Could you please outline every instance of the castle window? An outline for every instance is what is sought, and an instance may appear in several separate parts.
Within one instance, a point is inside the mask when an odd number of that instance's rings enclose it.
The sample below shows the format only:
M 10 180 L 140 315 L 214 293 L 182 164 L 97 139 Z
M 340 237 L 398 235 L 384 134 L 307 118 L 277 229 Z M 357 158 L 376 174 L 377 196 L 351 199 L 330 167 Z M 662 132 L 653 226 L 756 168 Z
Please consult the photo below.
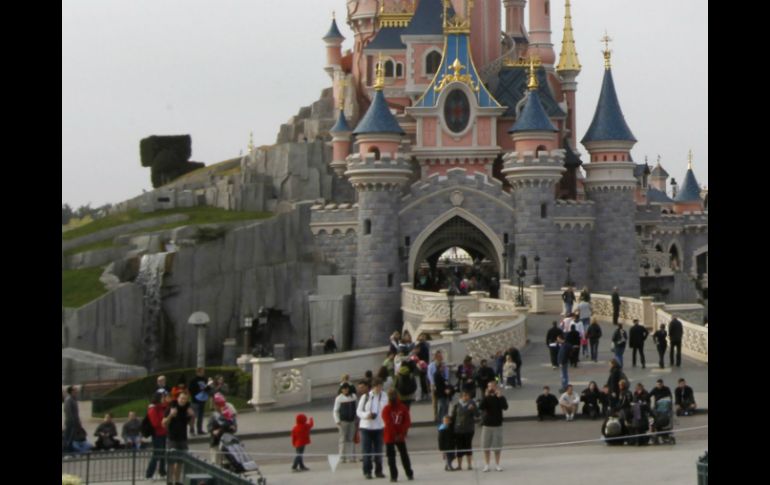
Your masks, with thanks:
M 543 151 L 547 151 L 547 148 L 543 145 L 539 145 L 536 149 L 535 153 L 537 157 L 537 153 Z
M 543 203 L 540 208 L 541 216 L 543 219 L 547 218 L 547 204 Z
M 392 287 L 393 285 L 394 275 L 393 273 L 389 273 L 387 278 L 388 287 Z
M 389 60 L 387 60 L 384 65 L 384 76 L 387 77 L 391 77 L 391 79 L 394 75 L 394 65 L 393 61 Z
M 364 222 L 364 235 L 368 235 L 371 234 L 371 220 L 369 219 L 365 219 Z
M 605 154 L 603 157 L 603 161 L 607 161 L 607 157 Z
M 444 119 L 449 130 L 455 133 L 460 133 L 467 127 L 470 120 L 470 103 L 465 93 L 459 89 L 455 89 L 449 93 L 446 99 L 444 109 Z
M 403 78 L 403 64 L 401 63 L 397 63 L 396 66 L 396 77 L 399 78 Z
M 613 161 L 617 161 L 617 155 L 613 155 Z
M 410 246 L 410 238 L 409 236 L 405 236 L 405 246 L 408 247 Z
M 440 65 L 441 59 L 441 54 L 436 51 L 432 51 L 425 57 L 425 71 L 426 75 L 431 75 L 435 74 L 438 70 Z
M 368 151 L 370 153 L 374 153 L 375 157 L 375 160 L 380 160 L 380 156 L 381 156 L 379 148 L 375 147 L 370 147 Z

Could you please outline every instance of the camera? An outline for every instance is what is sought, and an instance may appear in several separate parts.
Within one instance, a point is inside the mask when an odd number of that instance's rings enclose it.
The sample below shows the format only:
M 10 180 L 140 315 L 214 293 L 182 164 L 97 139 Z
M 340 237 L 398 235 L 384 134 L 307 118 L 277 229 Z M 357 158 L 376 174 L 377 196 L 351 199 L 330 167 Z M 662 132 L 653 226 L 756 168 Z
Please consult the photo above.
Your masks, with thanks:
M 369 413 L 373 416 L 371 418 L 372 420 L 377 418 L 378 413 Z

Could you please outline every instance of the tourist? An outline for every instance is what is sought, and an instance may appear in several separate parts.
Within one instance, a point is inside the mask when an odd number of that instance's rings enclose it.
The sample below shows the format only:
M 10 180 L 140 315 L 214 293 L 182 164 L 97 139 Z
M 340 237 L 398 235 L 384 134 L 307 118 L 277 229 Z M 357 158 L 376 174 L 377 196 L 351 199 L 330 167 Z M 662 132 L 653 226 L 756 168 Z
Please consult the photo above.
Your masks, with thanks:
M 479 416 L 479 411 L 475 401 L 472 398 L 472 391 L 470 388 L 462 389 L 460 400 L 454 404 L 450 413 L 454 427 L 454 434 L 457 452 L 458 466 L 458 470 L 462 470 L 462 457 L 467 456 L 468 470 L 472 470 L 472 441 L 475 430 L 475 423 L 474 419 Z
M 488 383 L 485 394 L 478 408 L 483 412 L 482 417 L 482 427 L 481 440 L 484 453 L 485 466 L 482 471 L 489 472 L 490 455 L 490 451 L 494 451 L 496 466 L 496 471 L 501 472 L 500 459 L 503 440 L 503 433 L 502 429 L 503 419 L 503 411 L 508 409 L 508 404 L 506 399 L 498 388 L 496 382 L 492 381 Z
M 308 418 L 304 413 L 298 413 L 295 418 L 295 423 L 296 423 L 291 432 L 292 445 L 295 449 L 296 455 L 292 467 L 292 471 L 297 472 L 310 470 L 305 465 L 303 459 L 304 450 L 307 445 L 311 443 L 310 436 L 310 431 L 314 425 L 314 421 L 312 417 Z
M 69 386 L 66 388 L 67 396 L 64 402 L 65 428 L 64 436 L 65 446 L 65 450 L 71 451 L 76 431 L 82 429 L 82 424 L 79 417 L 79 411 L 77 399 L 77 389 L 73 386 Z
M 613 334 L 612 340 L 615 357 L 620 367 L 624 366 L 623 365 L 623 356 L 628 338 L 626 332 L 623 328 L 622 323 L 618 323 L 617 328 Z
M 675 408 L 678 416 L 689 416 L 695 413 L 696 407 L 696 403 L 694 399 L 694 393 L 692 388 L 686 384 L 685 378 L 680 378 L 678 381 L 678 385 L 674 392 L 675 396 Z
M 438 428 L 438 438 L 439 450 L 443 453 L 443 457 L 445 464 L 445 471 L 454 471 L 455 469 L 452 465 L 455 455 L 456 446 L 455 442 L 451 416 L 447 415 L 442 417 L 442 422 Z
M 440 422 L 448 412 L 450 403 L 454 394 L 454 387 L 449 383 L 448 370 L 446 366 L 441 362 L 439 362 L 433 377 L 434 398 L 435 396 L 436 407 L 434 412 L 435 420 Z
M 563 292 L 561 296 L 564 303 L 564 314 L 571 314 L 574 303 L 576 298 L 572 287 L 567 287 L 567 289 Z
M 654 399 L 656 404 L 660 399 L 666 398 L 671 399 L 673 398 L 670 388 L 664 385 L 663 379 L 659 379 L 656 381 L 656 385 L 650 392 L 650 397 Z
M 562 336 L 557 337 L 558 353 L 558 358 L 557 358 L 561 371 L 561 385 L 560 392 L 566 391 L 566 388 L 569 383 L 569 377 L 568 372 L 570 360 L 571 346 Z
M 339 436 L 338 445 L 338 451 L 343 464 L 348 460 L 354 461 L 353 451 L 354 447 L 356 408 L 356 395 L 352 390 L 352 386 L 346 382 L 341 385 L 340 389 L 341 393 L 335 398 L 333 413 L 334 420 L 337 427 Z
M 513 361 L 513 357 L 509 354 L 506 354 L 506 361 L 503 367 L 503 374 L 505 385 L 505 389 L 509 389 L 515 386 L 516 380 L 515 375 L 515 371 L 516 365 Z
M 650 402 L 651 398 L 650 394 L 644 387 L 643 383 L 638 382 L 635 387 L 633 394 L 633 398 L 634 402 L 641 402 L 648 407 L 650 406 Z
M 191 407 L 189 394 L 182 392 L 169 406 L 162 422 L 168 431 L 167 440 L 167 446 L 168 450 L 185 451 L 189 451 L 188 440 L 187 427 L 193 423 L 195 419 L 195 414 Z M 171 483 L 181 483 L 182 469 L 182 462 L 174 459 L 169 459 L 169 476 Z
M 565 392 L 561 396 L 559 400 L 560 407 L 565 416 L 565 418 L 568 422 L 574 420 L 574 416 L 577 411 L 579 403 L 579 397 L 575 394 L 574 394 L 572 385 L 568 385 Z
M 395 379 L 393 387 L 397 392 L 400 403 L 404 405 L 409 409 L 414 400 L 417 389 L 417 380 L 414 375 L 408 362 L 404 361 L 399 369 Z
M 542 421 L 545 417 L 549 417 L 555 420 L 555 409 L 558 404 L 558 400 L 554 395 L 550 394 L 550 386 L 543 386 L 543 392 L 536 400 L 538 420 Z
M 516 365 L 515 366 L 515 380 L 514 387 L 518 386 L 518 388 L 522 386 L 521 374 L 522 366 L 522 360 L 520 351 L 515 347 L 510 347 L 507 352 L 511 356 L 513 361 Z
M 611 295 L 612 309 L 612 321 L 613 325 L 618 324 L 621 301 L 619 294 L 618 288 L 619 287 L 615 286 Z
M 546 344 L 548 348 L 550 356 L 552 368 L 557 370 L 558 366 L 558 362 L 557 358 L 559 349 L 557 341 L 557 337 L 564 334 L 563 330 L 559 328 L 557 321 L 553 321 L 552 326 L 548 331 L 546 335 Z
M 566 342 L 570 345 L 569 361 L 571 366 L 576 368 L 578 366 L 580 351 L 581 338 L 580 333 L 577 329 L 575 324 L 573 323 L 570 328 L 565 337 Z
M 326 354 L 333 353 L 337 351 L 337 345 L 333 335 L 331 335 L 324 343 L 324 354 Z
M 413 480 L 414 476 L 409 457 L 406 445 L 406 438 L 411 422 L 409 408 L 401 402 L 395 389 L 391 389 L 388 393 L 388 401 L 382 410 L 382 418 L 384 426 L 383 431 L 383 440 L 386 446 L 386 452 L 391 482 L 397 482 L 398 476 L 398 470 L 396 464 L 396 448 L 398 450 L 403 468 L 408 480 Z
M 629 332 L 629 345 L 632 350 L 632 366 L 636 368 L 636 360 L 637 352 L 639 352 L 641 365 L 644 370 L 645 367 L 644 344 L 649 333 L 645 327 L 641 325 L 638 319 L 633 319 L 633 325 Z
M 196 432 L 199 436 L 204 434 L 203 425 L 203 421 L 205 408 L 210 396 L 211 389 L 208 385 L 205 376 L 205 369 L 199 366 L 196 370 L 196 375 L 189 383 L 190 394 L 192 395 L 192 406 L 196 414 Z
M 142 444 L 141 435 L 141 421 L 136 417 L 136 413 L 133 411 L 129 411 L 127 420 L 123 425 L 121 431 L 121 436 L 124 442 L 125 447 L 128 448 L 140 449 Z
M 659 328 L 653 335 L 653 342 L 655 343 L 659 356 L 659 368 L 664 369 L 664 359 L 667 347 L 667 333 L 665 324 L 661 323 Z
M 600 413 L 599 405 L 601 398 L 601 393 L 595 381 L 590 381 L 588 387 L 581 392 L 580 401 L 584 403 L 582 412 L 583 416 L 589 417 L 592 419 L 596 419 Z
M 596 317 L 593 317 L 589 326 L 586 332 L 586 336 L 588 340 L 590 347 L 590 357 L 593 362 L 597 362 L 598 356 L 598 350 L 600 338 L 602 337 L 602 331 L 600 326 L 597 321 Z
M 492 368 L 488 367 L 486 358 L 480 361 L 480 365 L 476 372 L 475 379 L 482 398 L 483 398 L 486 392 L 489 383 L 495 381 L 495 373 Z
M 474 381 L 475 367 L 472 362 L 472 357 L 469 355 L 464 358 L 462 365 L 459 366 L 456 373 L 458 388 L 463 391 L 467 389 L 470 393 L 471 396 L 475 396 L 475 385 Z
M 165 452 L 167 436 L 168 431 L 163 424 L 163 419 L 165 415 L 166 409 L 171 404 L 171 397 L 169 393 L 157 392 L 153 395 L 147 411 L 147 417 L 152 425 L 153 431 L 151 438 L 153 453 L 146 470 L 145 476 L 147 480 L 152 480 L 158 464 L 159 464 L 159 473 L 162 480 L 166 475 L 166 467 Z
M 617 359 L 611 359 L 610 364 L 610 371 L 607 383 L 607 387 L 608 387 L 613 398 L 616 398 L 619 392 L 619 384 L 620 380 L 625 378 L 624 374 Z
M 382 417 L 382 410 L 387 403 L 387 398 L 382 389 L 382 381 L 376 377 L 373 381 L 373 386 L 371 391 L 361 396 L 357 409 L 357 415 L 360 419 L 360 426 L 363 460 L 363 474 L 367 479 L 372 479 L 372 461 L 374 461 L 374 470 L 376 478 L 385 478 L 382 469 L 382 451 L 384 423 Z
M 237 421 L 236 417 L 237 413 L 234 406 L 230 403 L 226 402 L 224 395 L 217 393 L 213 397 L 214 410 L 208 421 L 207 428 L 210 438 L 210 445 L 211 461 L 216 464 L 221 465 L 223 456 L 219 451 L 222 436 L 226 433 L 233 434 L 237 432 Z
M 683 335 L 683 324 L 675 317 L 673 317 L 669 324 L 669 330 L 670 352 L 670 366 L 674 367 L 674 353 L 676 348 L 676 366 L 681 368 L 681 347 Z
M 436 351 L 434 354 L 434 360 L 429 365 L 427 371 L 427 375 L 431 390 L 433 400 L 432 404 L 434 415 L 434 422 L 441 423 L 441 417 L 438 413 L 439 398 L 443 398 L 445 393 L 437 393 L 436 390 L 435 377 L 437 369 L 441 366 L 441 373 L 444 378 L 444 380 L 448 385 L 449 379 L 449 372 L 447 366 L 442 366 L 443 360 L 443 355 L 441 351 Z
M 112 420 L 112 413 L 106 413 L 104 417 L 104 421 L 97 427 L 94 434 L 97 438 L 95 444 L 95 450 L 102 450 L 117 449 L 121 447 L 120 442 L 117 438 L 117 429 L 115 424 Z

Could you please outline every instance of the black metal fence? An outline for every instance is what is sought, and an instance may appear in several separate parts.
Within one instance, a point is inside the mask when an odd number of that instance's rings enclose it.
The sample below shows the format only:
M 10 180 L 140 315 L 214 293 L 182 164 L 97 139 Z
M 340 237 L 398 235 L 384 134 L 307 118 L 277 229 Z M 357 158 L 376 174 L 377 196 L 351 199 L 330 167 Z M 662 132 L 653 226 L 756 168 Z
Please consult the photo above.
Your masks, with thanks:
M 152 450 L 116 450 L 62 455 L 62 474 L 73 475 L 79 477 L 84 485 L 92 483 L 127 482 L 133 484 L 145 481 L 145 472 L 152 455 Z M 266 480 L 260 478 L 256 483 L 247 477 L 240 476 L 211 463 L 201 460 L 186 452 L 173 450 L 166 450 L 166 459 L 184 463 L 182 480 L 185 484 L 185 475 L 204 474 L 209 475 L 216 480 L 216 485 L 251 485 L 255 483 L 266 485 Z

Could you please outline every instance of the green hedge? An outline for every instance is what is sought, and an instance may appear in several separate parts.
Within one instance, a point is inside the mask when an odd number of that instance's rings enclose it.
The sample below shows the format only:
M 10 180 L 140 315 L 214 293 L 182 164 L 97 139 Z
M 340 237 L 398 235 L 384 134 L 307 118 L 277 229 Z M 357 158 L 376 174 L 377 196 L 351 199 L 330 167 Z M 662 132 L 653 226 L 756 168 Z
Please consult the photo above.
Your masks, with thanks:
M 124 385 L 111 390 L 101 397 L 95 398 L 92 402 L 92 414 L 96 416 L 136 400 L 149 400 L 157 388 L 156 380 L 158 376 L 165 375 L 167 387 L 172 388 L 183 376 L 188 384 L 195 376 L 195 368 L 170 370 L 157 373 L 130 382 Z M 239 367 L 206 367 L 206 378 L 213 377 L 219 374 L 223 375 L 229 388 L 229 395 L 249 399 L 251 392 L 251 375 L 243 372 Z

